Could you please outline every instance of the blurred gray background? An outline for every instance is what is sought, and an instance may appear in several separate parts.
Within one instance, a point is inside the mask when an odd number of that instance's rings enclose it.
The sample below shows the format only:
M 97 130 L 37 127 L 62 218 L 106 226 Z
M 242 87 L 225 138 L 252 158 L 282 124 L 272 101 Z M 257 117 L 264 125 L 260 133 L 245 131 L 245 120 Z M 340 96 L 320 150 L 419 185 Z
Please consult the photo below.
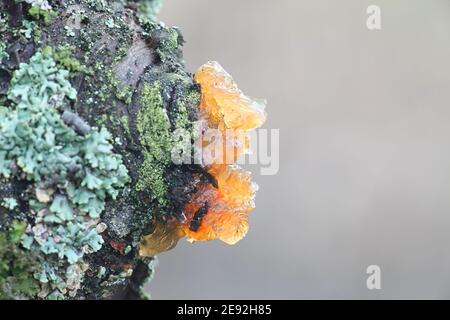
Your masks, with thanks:
M 175 249 L 159 256 L 160 264 L 150 289 L 154 299 L 237 299 L 362 298 L 450 298 L 450 1 L 446 0 L 308 0 L 166 0 L 160 17 L 166 24 L 179 26 L 185 37 L 185 61 L 192 72 L 208 60 L 217 60 L 232 74 L 243 91 L 252 96 L 268 98 L 268 117 L 265 128 L 280 128 L 280 172 L 274 176 L 259 176 L 257 167 L 251 168 L 260 187 L 256 200 L 257 207 L 251 214 L 251 228 L 246 238 L 233 247 L 217 241 L 191 245 L 183 239 Z M 380 5 L 382 12 L 382 31 L 369 31 L 366 27 L 366 8 L 371 4 Z M 372 264 L 380 265 L 382 272 L 382 289 L 370 291 L 366 288 L 366 267 Z

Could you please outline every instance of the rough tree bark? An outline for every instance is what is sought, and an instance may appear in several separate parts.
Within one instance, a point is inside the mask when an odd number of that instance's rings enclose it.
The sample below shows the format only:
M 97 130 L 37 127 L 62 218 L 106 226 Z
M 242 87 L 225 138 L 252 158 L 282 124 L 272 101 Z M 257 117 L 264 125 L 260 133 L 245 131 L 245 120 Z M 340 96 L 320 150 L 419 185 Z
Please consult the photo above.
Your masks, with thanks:
M 139 244 L 143 236 L 151 233 L 157 220 L 167 220 L 180 218 L 182 208 L 194 190 L 198 181 L 211 178 L 197 165 L 175 166 L 161 158 L 160 151 L 166 148 L 167 133 L 182 127 L 188 130 L 195 119 L 194 109 L 199 100 L 199 89 L 183 64 L 181 48 L 184 39 L 178 29 L 152 22 L 159 1 L 59 0 L 1 0 L 0 5 L 0 109 L 0 171 L 0 299 L 144 299 L 143 286 L 152 275 L 153 257 L 139 257 Z M 105 161 L 110 173 L 119 177 L 118 165 L 109 165 L 109 161 L 124 163 L 127 173 L 121 175 L 125 183 L 102 181 L 111 177 L 103 171 L 93 178 L 88 175 L 102 167 L 94 162 Z M 108 143 L 95 141 L 94 150 L 88 150 L 87 143 L 102 133 L 102 126 L 111 134 Z M 31 110 L 35 97 L 57 124 L 42 120 L 43 112 Z M 72 139 L 75 147 L 64 155 L 63 132 Z M 57 69 L 47 74 L 39 74 L 42 63 Z M 49 83 L 47 87 L 32 81 L 42 75 Z M 61 91 L 66 80 L 70 82 L 71 88 Z M 24 130 L 34 138 L 21 136 Z M 81 221 L 75 230 L 73 225 L 72 221 Z M 95 156 L 98 152 L 103 152 L 99 161 Z M 106 183 L 113 189 L 102 189 Z M 56 70 L 62 70 L 68 74 L 58 74 Z M 162 109 L 165 120 L 159 118 Z M 59 151 L 57 161 L 52 158 Z M 155 103 L 161 110 L 154 110 Z

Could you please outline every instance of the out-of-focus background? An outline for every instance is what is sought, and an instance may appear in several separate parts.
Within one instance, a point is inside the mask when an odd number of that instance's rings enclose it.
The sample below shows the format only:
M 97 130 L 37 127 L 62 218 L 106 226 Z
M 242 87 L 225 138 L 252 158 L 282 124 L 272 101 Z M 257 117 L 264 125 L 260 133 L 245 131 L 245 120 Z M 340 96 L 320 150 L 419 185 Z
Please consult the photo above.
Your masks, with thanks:
M 274 176 L 259 176 L 257 166 L 251 167 L 255 180 L 260 186 L 256 201 L 257 207 L 251 214 L 251 228 L 246 238 L 235 246 L 229 246 L 217 241 L 191 245 L 182 239 L 175 249 L 159 256 L 160 264 L 150 289 L 154 299 L 330 298 L 450 298 L 450 2 L 446 0 L 347 0 L 343 1 L 327 0 L 165 0 L 160 17 L 167 24 L 180 26 L 185 38 L 185 61 L 192 72 L 208 60 L 218 60 L 248 95 L 268 98 L 268 120 L 264 128 L 280 128 L 280 172 Z M 382 30 L 370 32 L 366 26 L 366 8 L 373 3 L 381 7 Z M 372 264 L 380 265 L 382 273 L 382 289 L 369 291 L 366 287 L 366 267 Z

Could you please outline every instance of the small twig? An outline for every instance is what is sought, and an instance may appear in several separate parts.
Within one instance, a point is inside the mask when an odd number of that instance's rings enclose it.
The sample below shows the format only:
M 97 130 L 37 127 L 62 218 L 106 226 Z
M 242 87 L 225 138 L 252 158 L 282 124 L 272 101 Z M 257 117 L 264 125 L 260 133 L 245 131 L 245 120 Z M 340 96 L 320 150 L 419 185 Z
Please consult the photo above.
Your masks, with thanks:
M 62 115 L 61 117 L 65 124 L 71 127 L 79 134 L 84 136 L 85 135 L 90 132 L 91 128 L 87 122 L 75 113 L 65 110 Z

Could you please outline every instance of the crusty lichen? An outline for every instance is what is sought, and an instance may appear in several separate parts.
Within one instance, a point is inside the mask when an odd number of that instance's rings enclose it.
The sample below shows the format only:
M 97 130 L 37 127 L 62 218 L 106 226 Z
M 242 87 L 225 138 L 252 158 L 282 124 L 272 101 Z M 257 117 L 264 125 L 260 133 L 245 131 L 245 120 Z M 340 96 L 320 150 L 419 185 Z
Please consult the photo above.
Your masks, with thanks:
M 88 72 L 87 68 L 82 65 L 76 58 L 72 57 L 72 52 L 74 51 L 74 47 L 67 45 L 61 46 L 53 49 L 52 56 L 56 63 L 66 70 L 70 71 L 71 75 L 79 72 Z
M 137 190 L 140 191 L 147 189 L 161 205 L 166 205 L 167 182 L 165 180 L 165 170 L 170 160 L 170 123 L 166 112 L 163 105 L 163 100 L 161 96 L 161 85 L 157 80 L 151 85 L 145 84 L 141 96 L 141 108 L 137 117 L 137 128 L 140 135 L 141 143 L 144 149 L 144 161 L 141 170 L 141 177 L 137 185 Z

